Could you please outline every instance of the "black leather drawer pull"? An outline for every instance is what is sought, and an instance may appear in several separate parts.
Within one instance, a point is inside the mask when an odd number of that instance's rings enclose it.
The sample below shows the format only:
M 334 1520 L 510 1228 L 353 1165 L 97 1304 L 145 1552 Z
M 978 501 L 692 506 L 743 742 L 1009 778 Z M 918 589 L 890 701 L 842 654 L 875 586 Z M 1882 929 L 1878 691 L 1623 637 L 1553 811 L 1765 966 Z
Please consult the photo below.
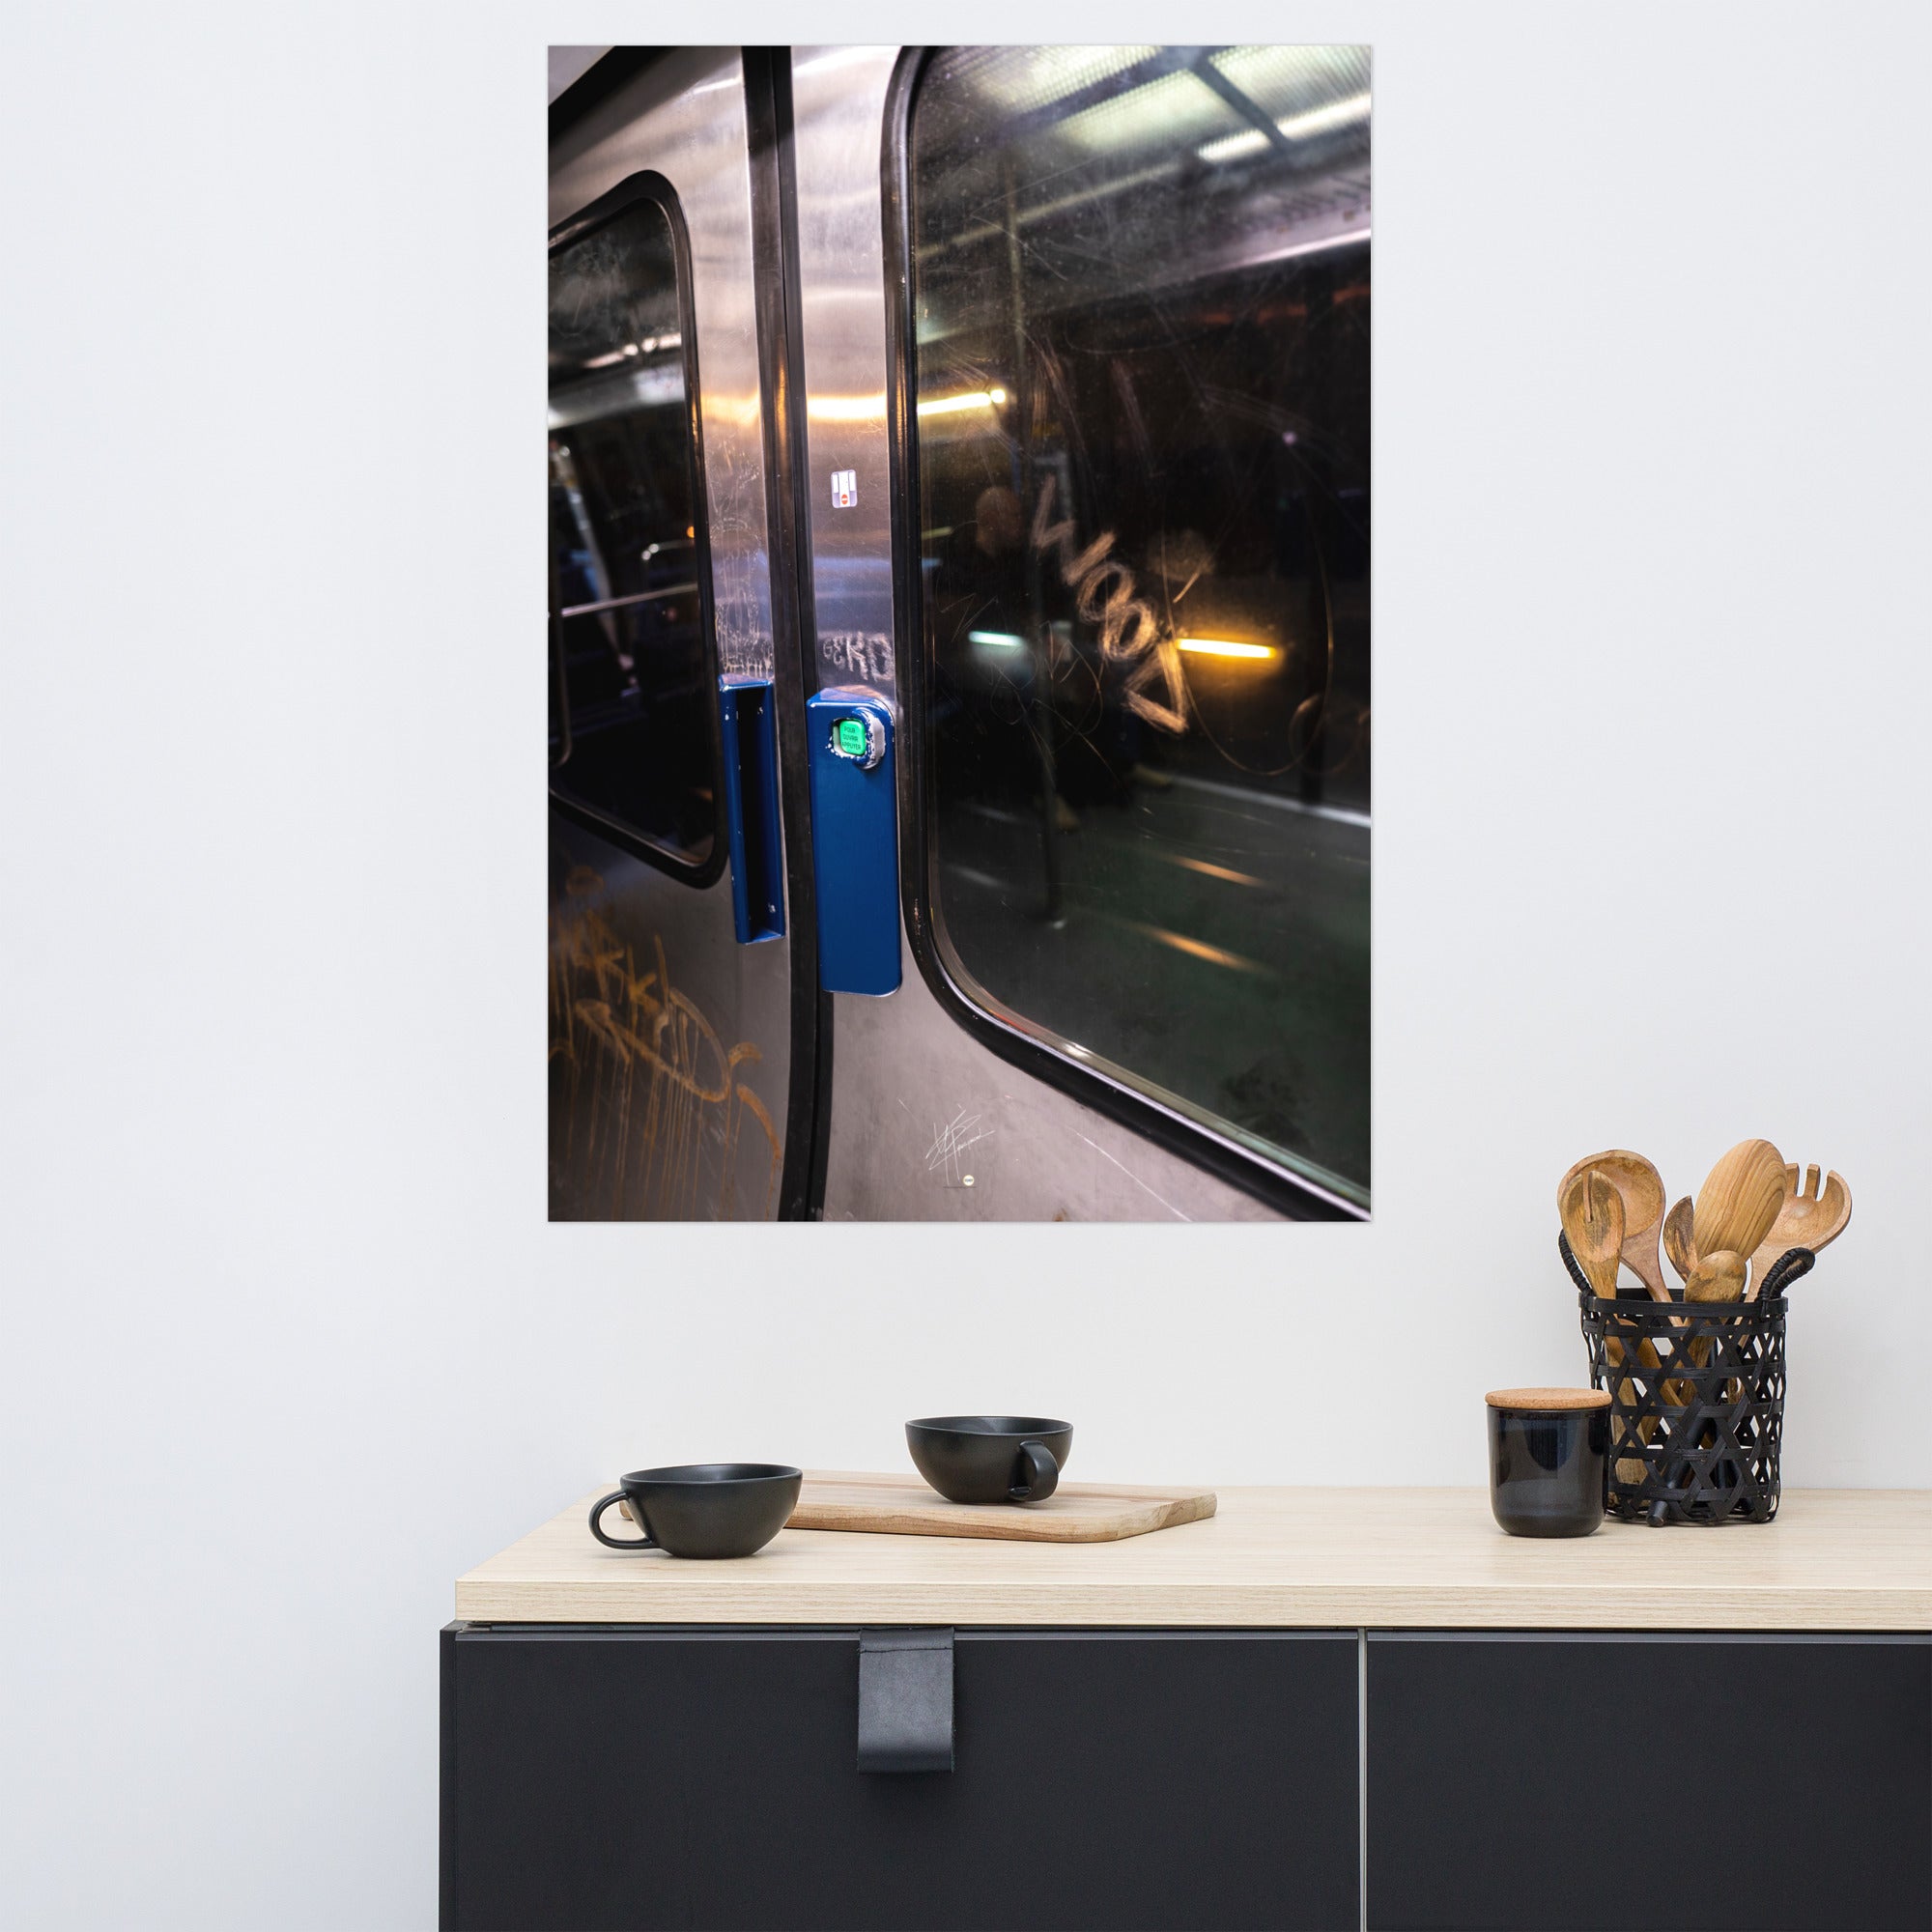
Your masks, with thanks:
M 953 1634 L 951 1629 L 862 1632 L 859 1662 L 858 1768 L 861 1773 L 951 1773 L 953 1768 Z

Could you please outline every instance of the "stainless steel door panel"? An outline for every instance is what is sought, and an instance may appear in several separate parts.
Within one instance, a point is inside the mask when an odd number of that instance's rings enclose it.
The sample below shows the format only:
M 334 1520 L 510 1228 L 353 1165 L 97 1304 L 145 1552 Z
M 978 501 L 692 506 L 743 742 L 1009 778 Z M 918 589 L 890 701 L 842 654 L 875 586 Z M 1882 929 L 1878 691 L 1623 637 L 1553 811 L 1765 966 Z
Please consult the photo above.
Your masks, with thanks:
M 882 1000 L 837 995 L 825 1219 L 957 1219 L 1275 1220 L 1272 1209 L 990 1054 L 942 1009 L 925 984 L 901 934 L 904 976 L 899 991 Z M 806 47 L 794 54 L 794 115 L 813 570 L 821 683 L 866 683 L 895 698 L 886 394 L 887 329 L 879 168 L 886 98 L 898 48 Z M 856 470 L 858 501 L 851 509 L 832 507 L 833 472 Z
M 789 1070 L 789 941 L 735 944 L 727 877 L 699 892 L 552 814 L 551 1191 L 553 1218 L 767 1218 L 776 1212 Z M 670 52 L 572 127 L 552 150 L 550 218 L 554 227 L 641 170 L 658 172 L 675 188 L 688 231 L 696 326 L 701 435 L 719 669 L 725 674 L 770 677 L 774 672 L 746 122 L 740 55 L 736 48 L 692 48 Z
M 820 684 L 865 684 L 888 696 L 895 692 L 891 511 L 886 412 L 886 313 L 879 177 L 881 116 L 898 47 L 798 47 L 793 66 L 794 132 L 809 450 L 810 533 Z M 856 477 L 857 502 L 834 508 L 831 478 L 849 469 Z

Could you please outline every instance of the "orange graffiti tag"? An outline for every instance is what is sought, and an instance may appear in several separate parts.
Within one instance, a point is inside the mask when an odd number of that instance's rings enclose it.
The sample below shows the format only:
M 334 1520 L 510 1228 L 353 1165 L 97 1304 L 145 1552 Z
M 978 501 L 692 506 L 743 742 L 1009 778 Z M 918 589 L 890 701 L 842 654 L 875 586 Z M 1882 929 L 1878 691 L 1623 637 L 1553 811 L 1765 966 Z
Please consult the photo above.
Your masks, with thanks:
M 707 1219 L 769 1218 L 781 1162 L 781 1142 L 769 1110 L 740 1075 L 763 1057 L 750 1040 L 726 1047 L 697 1006 L 670 982 L 662 937 L 652 935 L 652 962 L 641 973 L 633 948 L 596 907 L 572 906 L 602 890 L 603 880 L 581 867 L 565 882 L 563 902 L 553 909 L 550 950 L 551 1059 L 553 1064 L 552 1178 L 576 1207 L 597 1208 L 581 1218 Z M 741 1151 L 762 1153 L 760 1186 L 740 1188 Z

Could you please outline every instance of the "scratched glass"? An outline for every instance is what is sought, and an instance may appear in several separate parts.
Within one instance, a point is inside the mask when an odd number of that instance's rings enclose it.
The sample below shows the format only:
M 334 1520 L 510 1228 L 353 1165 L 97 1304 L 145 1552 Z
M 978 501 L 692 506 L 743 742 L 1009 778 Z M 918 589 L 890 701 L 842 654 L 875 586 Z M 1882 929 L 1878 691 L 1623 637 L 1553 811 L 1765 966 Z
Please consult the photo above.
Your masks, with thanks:
M 1369 49 L 1354 46 L 1162 48 L 965 47 L 936 54 L 921 78 L 910 132 L 923 611 L 934 794 L 927 879 L 949 965 L 970 995 L 1048 1043 L 1349 1201 L 1366 1205 L 1369 1179 Z
M 715 819 L 714 698 L 696 579 L 696 454 L 686 395 L 675 256 L 668 216 L 655 203 L 642 202 L 550 257 L 549 467 L 553 652 L 559 651 L 569 731 L 561 733 L 553 689 L 551 786 L 562 797 L 679 861 L 700 865 L 711 851 Z

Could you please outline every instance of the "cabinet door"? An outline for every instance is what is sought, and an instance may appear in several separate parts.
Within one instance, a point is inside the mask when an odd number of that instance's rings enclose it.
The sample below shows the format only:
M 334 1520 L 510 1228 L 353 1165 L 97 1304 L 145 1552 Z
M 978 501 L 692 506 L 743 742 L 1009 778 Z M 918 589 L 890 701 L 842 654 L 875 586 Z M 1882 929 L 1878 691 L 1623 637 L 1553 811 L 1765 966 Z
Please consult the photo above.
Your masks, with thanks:
M 857 1772 L 858 1631 L 475 1630 L 455 1627 L 444 1635 L 443 1926 L 468 1931 L 661 1927 L 798 1928 L 1353 1927 L 1358 1923 L 1357 1646 L 1353 1634 L 957 1633 L 954 1662 L 954 1771 L 884 1776 Z
M 1378 1928 L 1483 1928 L 1483 1932 L 1681 1929 L 1685 1932 L 1784 1932 L 1784 1928 L 1923 1929 L 1932 1924 L 1932 1643 L 1923 1638 L 1554 1634 L 1489 1636 L 1371 1635 L 1368 1642 L 1368 1925 Z

